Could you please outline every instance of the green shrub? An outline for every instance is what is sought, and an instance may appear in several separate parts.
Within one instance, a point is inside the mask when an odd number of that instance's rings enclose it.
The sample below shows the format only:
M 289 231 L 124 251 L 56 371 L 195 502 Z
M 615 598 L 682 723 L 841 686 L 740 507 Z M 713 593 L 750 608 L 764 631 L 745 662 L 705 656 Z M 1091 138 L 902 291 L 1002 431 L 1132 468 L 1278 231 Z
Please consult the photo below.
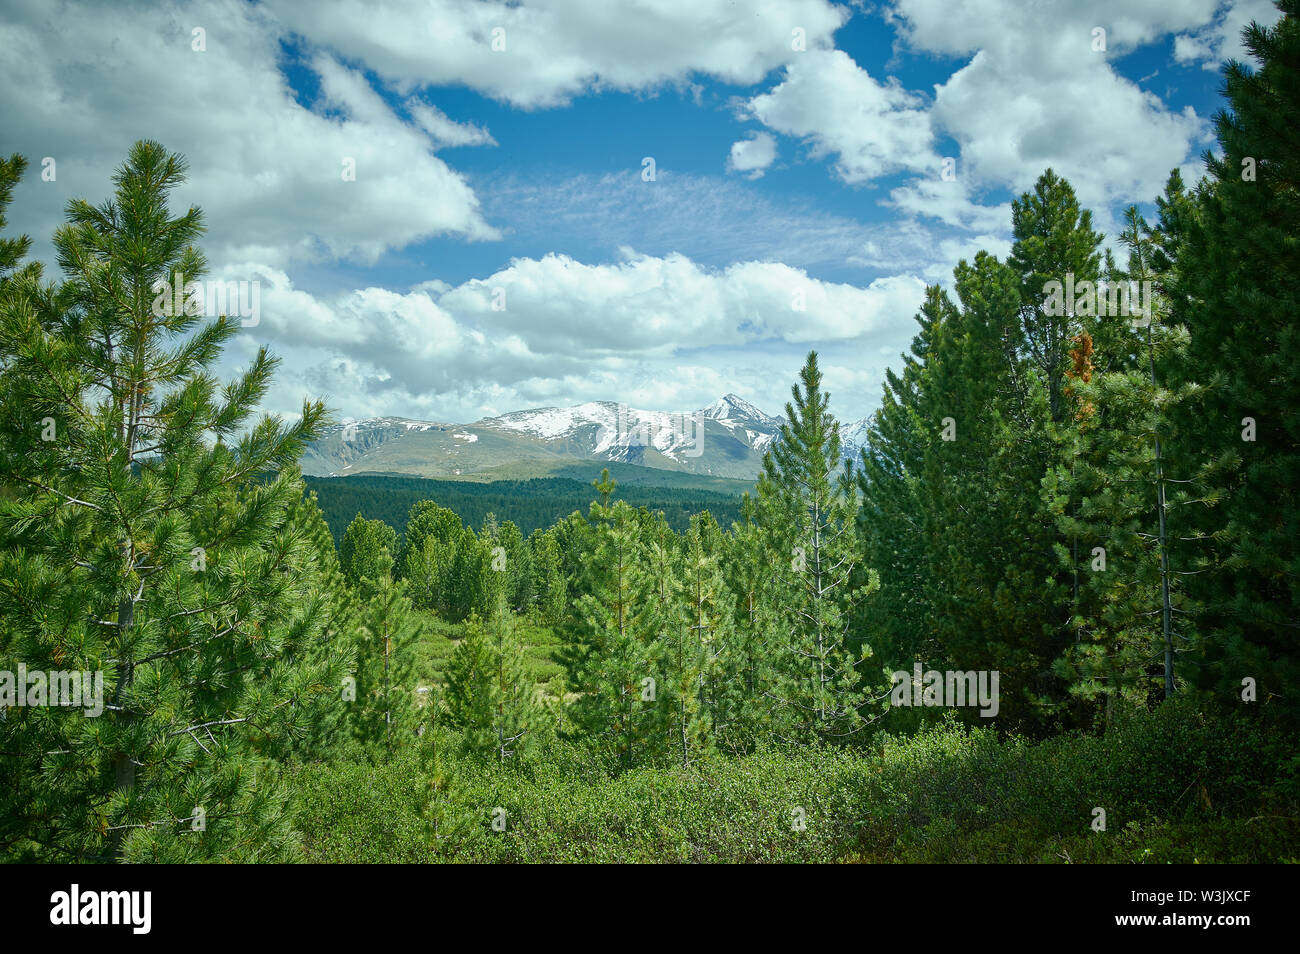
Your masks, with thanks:
M 642 767 L 620 772 L 615 757 L 594 744 L 547 737 L 528 757 L 501 764 L 461 755 L 451 734 L 439 733 L 440 761 L 430 760 L 431 740 L 383 765 L 310 765 L 290 769 L 309 861 L 620 862 L 821 862 L 842 861 L 973 862 L 1257 862 L 1295 860 L 1300 854 L 1300 818 L 1294 733 L 1251 710 L 1227 713 L 1199 707 L 1189 698 L 1127 720 L 1102 737 L 1068 734 L 1035 743 L 947 720 L 908 738 L 880 737 L 868 749 L 766 748 L 745 757 L 706 760 L 689 767 Z M 1094 807 L 1106 808 L 1107 831 L 1092 831 Z M 505 831 L 491 827 L 496 809 L 505 810 Z

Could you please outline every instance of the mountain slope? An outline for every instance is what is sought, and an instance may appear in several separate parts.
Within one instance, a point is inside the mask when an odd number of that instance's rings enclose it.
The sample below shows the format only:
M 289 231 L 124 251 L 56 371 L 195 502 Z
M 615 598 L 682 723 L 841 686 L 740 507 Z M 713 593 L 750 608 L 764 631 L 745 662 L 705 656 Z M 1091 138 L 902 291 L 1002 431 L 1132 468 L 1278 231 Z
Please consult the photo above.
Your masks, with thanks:
M 302 456 L 303 473 L 312 476 L 347 476 L 378 473 L 466 479 L 521 479 L 586 471 L 592 462 L 620 463 L 660 471 L 752 481 L 760 471 L 762 456 L 778 435 L 783 418 L 770 416 L 734 394 L 727 394 L 707 407 L 685 414 L 637 409 L 610 402 L 592 402 L 565 408 L 549 407 L 517 411 L 463 425 L 388 417 L 346 422 L 332 427 Z M 864 429 L 865 421 L 845 427 L 846 436 Z M 856 443 L 846 442 L 846 455 L 856 456 Z

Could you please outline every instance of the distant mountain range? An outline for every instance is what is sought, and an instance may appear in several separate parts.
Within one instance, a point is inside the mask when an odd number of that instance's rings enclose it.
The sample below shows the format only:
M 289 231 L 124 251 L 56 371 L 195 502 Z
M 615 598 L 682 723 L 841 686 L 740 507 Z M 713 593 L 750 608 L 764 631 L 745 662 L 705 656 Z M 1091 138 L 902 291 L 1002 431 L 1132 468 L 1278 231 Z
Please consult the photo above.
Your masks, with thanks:
M 551 407 L 517 411 L 465 425 L 387 417 L 343 422 L 328 429 L 302 456 L 303 473 L 312 476 L 350 476 L 365 473 L 411 474 L 428 477 L 484 479 L 523 479 L 557 474 L 577 464 L 608 462 L 722 478 L 753 480 L 759 475 L 763 454 L 779 433 L 784 418 L 770 416 L 734 394 L 728 394 L 706 407 L 690 413 L 641 410 L 610 402 L 593 402 L 565 408 Z M 841 427 L 846 455 L 855 455 L 866 429 L 866 419 Z

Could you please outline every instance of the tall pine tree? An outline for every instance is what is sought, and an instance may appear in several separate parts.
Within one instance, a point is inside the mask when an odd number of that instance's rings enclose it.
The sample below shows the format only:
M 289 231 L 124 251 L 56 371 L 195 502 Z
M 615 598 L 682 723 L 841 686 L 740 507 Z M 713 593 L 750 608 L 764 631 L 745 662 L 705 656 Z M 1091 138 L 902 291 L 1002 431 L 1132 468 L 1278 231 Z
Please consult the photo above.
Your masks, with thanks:
M 170 293 L 203 276 L 204 260 L 194 244 L 202 229 L 199 209 L 172 216 L 167 199 L 184 178 L 185 162 L 156 143 L 139 142 L 114 177 L 115 194 L 100 206 L 73 200 L 54 242 L 66 282 L 60 292 L 30 294 L 6 282 L 0 309 L 0 480 L 13 494 L 0 502 L 0 668 L 103 673 L 103 713 L 90 719 L 76 709 L 39 707 L 14 709 L 0 726 L 0 775 L 20 782 L 4 791 L 5 843 L 42 858 L 253 859 L 291 854 L 296 836 L 267 760 L 310 723 L 321 705 L 335 703 L 346 665 L 345 647 L 326 628 L 311 531 L 294 514 L 303 489 L 294 464 L 325 419 L 321 404 L 307 401 L 296 424 L 248 417 L 267 389 L 276 361 L 260 349 L 242 375 L 222 386 L 208 370 L 241 326 L 225 317 L 207 321 Z

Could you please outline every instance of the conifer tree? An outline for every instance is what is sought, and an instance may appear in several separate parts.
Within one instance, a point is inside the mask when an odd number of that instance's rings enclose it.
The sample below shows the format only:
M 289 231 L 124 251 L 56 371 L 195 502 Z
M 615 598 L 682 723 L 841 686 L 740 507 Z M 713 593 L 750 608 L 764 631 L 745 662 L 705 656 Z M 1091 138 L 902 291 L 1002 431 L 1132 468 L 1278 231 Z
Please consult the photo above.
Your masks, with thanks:
M 804 741 L 820 738 L 845 739 L 861 729 L 870 695 L 863 691 L 865 643 L 854 646 L 849 636 L 853 608 L 864 593 L 853 587 L 854 571 L 860 559 L 855 530 L 857 500 L 850 467 L 841 467 L 839 426 L 828 409 L 829 396 L 822 391 L 816 352 L 810 352 L 777 439 L 765 455 L 757 493 L 768 509 L 780 550 L 791 554 L 784 566 L 778 564 L 778 597 L 787 634 L 777 647 L 776 670 L 772 694 L 779 707 L 778 724 L 785 738 Z M 875 585 L 874 574 L 867 588 Z
M 1072 441 L 1068 431 L 1077 408 L 1066 395 L 1075 363 L 1070 353 L 1096 323 L 1102 235 L 1093 231 L 1091 213 L 1082 209 L 1070 184 L 1047 168 L 1031 190 L 1012 203 L 1014 243 L 1006 264 L 1019 284 L 1019 334 L 1011 335 L 1005 364 L 1016 416 L 1010 417 L 1014 445 L 993 479 L 998 486 L 1018 490 L 1013 512 L 1002 513 L 1031 532 L 1022 556 L 1013 563 L 1018 573 L 1004 590 L 1014 603 L 1029 609 L 1020 615 L 1017 631 L 1020 652 L 1011 656 L 1019 666 L 1009 666 L 1010 716 L 1014 719 L 1019 702 L 1028 701 L 1042 721 L 1058 714 L 1066 698 L 1065 685 L 1051 665 L 1073 638 L 1069 612 L 1075 574 L 1060 564 L 1059 548 L 1074 546 L 1059 530 L 1042 496 L 1041 483 L 1055 462 L 1059 447 Z
M 399 550 L 397 562 L 401 570 L 400 576 L 407 580 L 411 588 L 411 598 L 416 606 L 446 613 L 450 596 L 446 591 L 446 581 L 450 574 L 454 551 L 454 543 L 459 537 L 462 524 L 456 513 L 425 499 L 414 505 L 410 510 Z
M 490 573 L 484 593 L 484 612 L 494 611 L 499 597 L 512 612 L 522 612 L 526 607 L 532 586 L 532 562 L 523 537 L 516 524 L 509 520 L 498 523 L 494 513 L 488 513 L 479 539 L 487 554 Z
M 504 597 L 500 597 L 498 606 L 485 625 L 474 613 L 466 624 L 465 634 L 454 652 L 447 671 L 446 704 L 450 724 L 461 730 L 464 743 L 471 750 L 504 761 L 518 754 L 531 744 L 541 723 L 542 712 L 535 684 L 524 669 L 523 648 L 518 638 L 513 617 L 505 608 Z
M 1082 325 L 1068 395 L 1076 411 L 1062 429 L 1061 460 L 1043 484 L 1063 532 L 1073 546 L 1057 545 L 1061 560 L 1074 573 L 1074 639 L 1057 666 L 1071 681 L 1071 693 L 1081 699 L 1105 702 L 1101 717 L 1110 722 L 1117 698 L 1139 707 L 1164 694 L 1165 667 L 1173 677 L 1174 657 L 1193 649 L 1180 582 L 1187 572 L 1171 565 L 1167 513 L 1195 505 L 1196 479 L 1170 479 L 1170 471 L 1178 462 L 1167 460 L 1164 449 L 1171 432 L 1171 412 L 1194 393 L 1188 385 L 1169 387 L 1185 360 L 1186 330 L 1169 321 L 1165 290 L 1173 279 L 1180 217 L 1188 215 L 1190 201 L 1175 170 L 1159 203 L 1160 222 L 1151 228 L 1134 207 L 1128 210 L 1121 240 L 1130 252 L 1126 270 L 1108 266 L 1110 283 L 1152 283 L 1147 316 L 1100 316 Z M 1096 339 L 1096 353 L 1085 353 Z
M 505 591 L 506 603 L 511 612 L 523 612 L 527 607 L 533 587 L 533 565 L 530 551 L 518 526 L 513 521 L 507 520 L 501 523 L 496 545 L 501 546 L 506 558 L 505 581 Z
M 322 702 L 304 731 L 294 733 L 281 746 L 268 748 L 267 753 L 281 761 L 291 757 L 308 760 L 353 758 L 357 753 L 356 668 L 365 648 L 366 628 L 361 617 L 362 608 L 356 592 L 344 579 L 333 537 L 318 505 L 316 493 L 308 493 L 293 506 L 293 521 L 302 526 L 312 545 L 311 558 L 315 568 L 317 592 L 322 599 L 318 605 L 316 621 L 327 644 L 340 647 L 343 675 L 341 684 L 322 694 Z
M 8 283 L 23 275 L 38 282 L 41 272 L 40 264 L 35 262 L 24 263 L 32 242 L 28 235 L 2 236 L 7 223 L 5 212 L 12 200 L 13 190 L 21 179 L 27 164 L 26 158 L 16 152 L 7 159 L 0 157 L 0 293 Z M 37 283 L 30 291 L 40 287 Z
M 532 567 L 533 603 L 542 621 L 552 626 L 559 626 L 566 619 L 568 602 L 568 581 L 564 573 L 556 528 L 548 530 L 536 530 L 529 537 L 530 560 Z
M 939 587 L 931 574 L 932 562 L 926 529 L 933 502 L 924 485 L 926 452 L 932 447 L 935 410 L 929 407 L 929 355 L 946 319 L 951 322 L 956 308 L 941 287 L 931 285 L 916 320 L 919 326 L 900 374 L 888 370 L 880 407 L 871 417 L 856 473 L 861 503 L 858 513 L 858 530 L 866 558 L 879 575 L 880 591 L 860 604 L 854 625 L 871 634 L 873 647 L 885 670 L 909 669 L 914 661 L 935 656 L 932 600 Z M 940 423 L 952 411 L 941 407 Z
M 691 751 L 713 748 L 715 729 L 724 712 L 719 683 L 729 676 L 743 678 L 743 663 L 734 656 L 734 600 L 723 576 L 721 565 L 724 546 L 720 529 L 708 511 L 692 516 L 685 540 L 684 571 L 686 623 L 672 652 L 670 666 L 679 695 L 678 732 L 681 742 L 683 767 L 690 763 Z M 729 662 L 740 662 L 736 672 L 727 673 L 725 666 Z
M 1227 107 L 1214 118 L 1220 151 L 1206 156 L 1209 183 L 1197 193 L 1197 214 L 1187 220 L 1170 299 L 1174 319 L 1188 328 L 1187 377 L 1203 385 L 1197 399 L 1180 412 L 1169 446 L 1170 458 L 1185 463 L 1217 488 L 1212 506 L 1182 508 L 1171 516 L 1180 522 L 1172 536 L 1186 566 L 1204 571 L 1196 585 L 1201 605 L 1196 622 L 1205 639 L 1195 680 L 1239 699 L 1246 679 L 1256 680 L 1259 700 L 1282 699 L 1292 706 L 1300 673 L 1300 508 L 1295 489 L 1300 483 L 1300 343 L 1295 320 L 1300 301 L 1300 200 L 1295 184 L 1300 173 L 1300 98 L 1296 91 L 1297 64 L 1300 60 L 1300 2 L 1281 0 L 1282 17 L 1272 28 L 1253 24 L 1243 33 L 1246 49 L 1262 64 L 1258 69 L 1233 61 L 1223 70 Z
M 490 676 L 492 668 L 487 638 L 480 617 L 472 613 L 464 627 L 464 632 L 447 664 L 444 701 L 447 725 L 457 729 L 466 729 L 474 726 L 485 727 L 490 725 L 492 708 L 489 692 Z
M 359 587 L 363 633 L 357 653 L 356 687 L 357 713 L 354 721 L 358 737 L 364 746 L 390 754 L 411 740 L 420 719 L 419 706 L 412 651 L 421 631 L 419 620 L 406 594 L 406 581 L 394 581 L 386 572 L 377 577 L 363 576 Z
M 615 485 L 606 468 L 595 486 L 600 499 L 592 503 L 590 510 L 591 530 L 583 556 L 583 580 L 575 611 L 575 625 L 564 659 L 572 689 L 580 695 L 574 706 L 574 721 L 590 735 L 607 740 L 625 766 L 635 764 L 648 744 L 646 730 L 656 717 L 657 689 L 653 666 L 645 645 L 638 639 L 632 625 L 632 604 L 640 539 L 636 512 L 625 501 L 613 499 Z
M 1040 483 L 1052 459 L 1050 389 L 1027 353 L 1023 335 L 1022 276 L 983 251 L 971 263 L 961 262 L 953 274 L 960 307 L 941 325 L 932 345 L 925 403 L 928 443 L 924 468 L 925 528 L 930 556 L 928 602 L 938 663 L 960 670 L 997 670 L 1000 674 L 1000 718 L 1013 723 L 1036 723 L 1052 715 L 1064 696 L 1064 684 L 1050 669 L 1064 644 L 1066 611 L 1055 546 L 1059 534 L 1041 498 Z
M 380 580 L 391 576 L 394 561 L 392 553 L 396 545 L 396 532 L 381 520 L 366 520 L 359 512 L 346 529 L 338 551 L 340 566 L 345 578 L 353 586 L 359 585 L 363 579 Z
M 734 609 L 731 627 L 721 640 L 722 651 L 716 660 L 709 691 L 715 742 L 721 749 L 734 754 L 748 751 L 770 730 L 770 715 L 776 703 L 772 695 L 777 638 L 781 621 L 777 591 L 786 557 L 780 553 L 780 543 L 772 542 L 776 535 L 769 527 L 777 522 L 760 517 L 761 503 L 746 491 L 742 501 L 741 518 L 723 544 L 723 569 Z
M 1014 246 L 1006 264 L 983 252 L 954 269 L 955 305 L 937 288 L 931 289 L 917 321 L 922 325 L 902 375 L 889 378 L 884 402 L 870 430 L 859 483 L 865 501 L 861 522 L 870 562 L 882 564 L 886 591 L 879 605 L 866 608 L 865 623 L 882 627 L 881 639 L 891 666 L 933 662 L 964 670 L 998 670 L 1001 675 L 1001 716 L 1012 722 L 1034 724 L 1056 717 L 1066 697 L 1066 681 L 1052 666 L 1070 640 L 1070 572 L 1057 557 L 1063 534 L 1039 488 L 1056 459 L 1074 409 L 1069 404 L 1071 353 L 1081 329 L 1072 294 L 1097 280 L 1099 238 L 1069 185 L 1049 170 L 1013 204 Z M 1067 307 L 1052 285 L 1071 289 Z
M 401 549 L 400 563 L 403 568 L 403 576 L 410 581 L 414 605 L 433 609 L 446 619 L 459 622 L 475 611 L 483 612 L 493 604 L 489 588 L 500 579 L 492 575 L 492 550 L 452 511 L 428 501 L 422 501 L 411 508 Z
M 637 734 L 646 740 L 638 749 L 637 757 L 646 761 L 666 753 L 674 753 L 684 766 L 690 763 L 705 733 L 700 714 L 699 685 L 701 655 L 687 627 L 680 562 L 675 548 L 655 539 L 639 544 L 630 570 L 630 648 L 632 658 L 645 663 L 644 678 L 653 679 L 653 698 L 642 693 L 640 706 L 633 712 Z
M 250 412 L 266 392 L 276 361 L 258 350 L 245 373 L 222 387 L 208 370 L 241 325 L 223 316 L 209 322 L 169 293 L 201 278 L 205 262 L 194 244 L 203 228 L 198 208 L 173 217 L 167 199 L 184 178 L 185 163 L 156 143 L 138 142 L 114 177 L 115 195 L 100 206 L 73 200 L 53 242 L 67 283 L 57 292 L 29 294 L 8 281 L 0 303 L 0 480 L 13 494 L 0 502 L 0 667 L 102 672 L 103 713 L 89 719 L 78 709 L 39 707 L 12 710 L 0 728 L 0 775 L 21 782 L 4 793 L 5 840 L 41 858 L 159 860 L 271 858 L 292 855 L 297 838 L 265 753 L 281 751 L 340 690 L 347 650 L 327 631 L 310 530 L 293 517 L 303 489 L 294 464 L 325 418 L 321 404 L 309 401 L 291 426 L 267 417 L 249 425 Z

